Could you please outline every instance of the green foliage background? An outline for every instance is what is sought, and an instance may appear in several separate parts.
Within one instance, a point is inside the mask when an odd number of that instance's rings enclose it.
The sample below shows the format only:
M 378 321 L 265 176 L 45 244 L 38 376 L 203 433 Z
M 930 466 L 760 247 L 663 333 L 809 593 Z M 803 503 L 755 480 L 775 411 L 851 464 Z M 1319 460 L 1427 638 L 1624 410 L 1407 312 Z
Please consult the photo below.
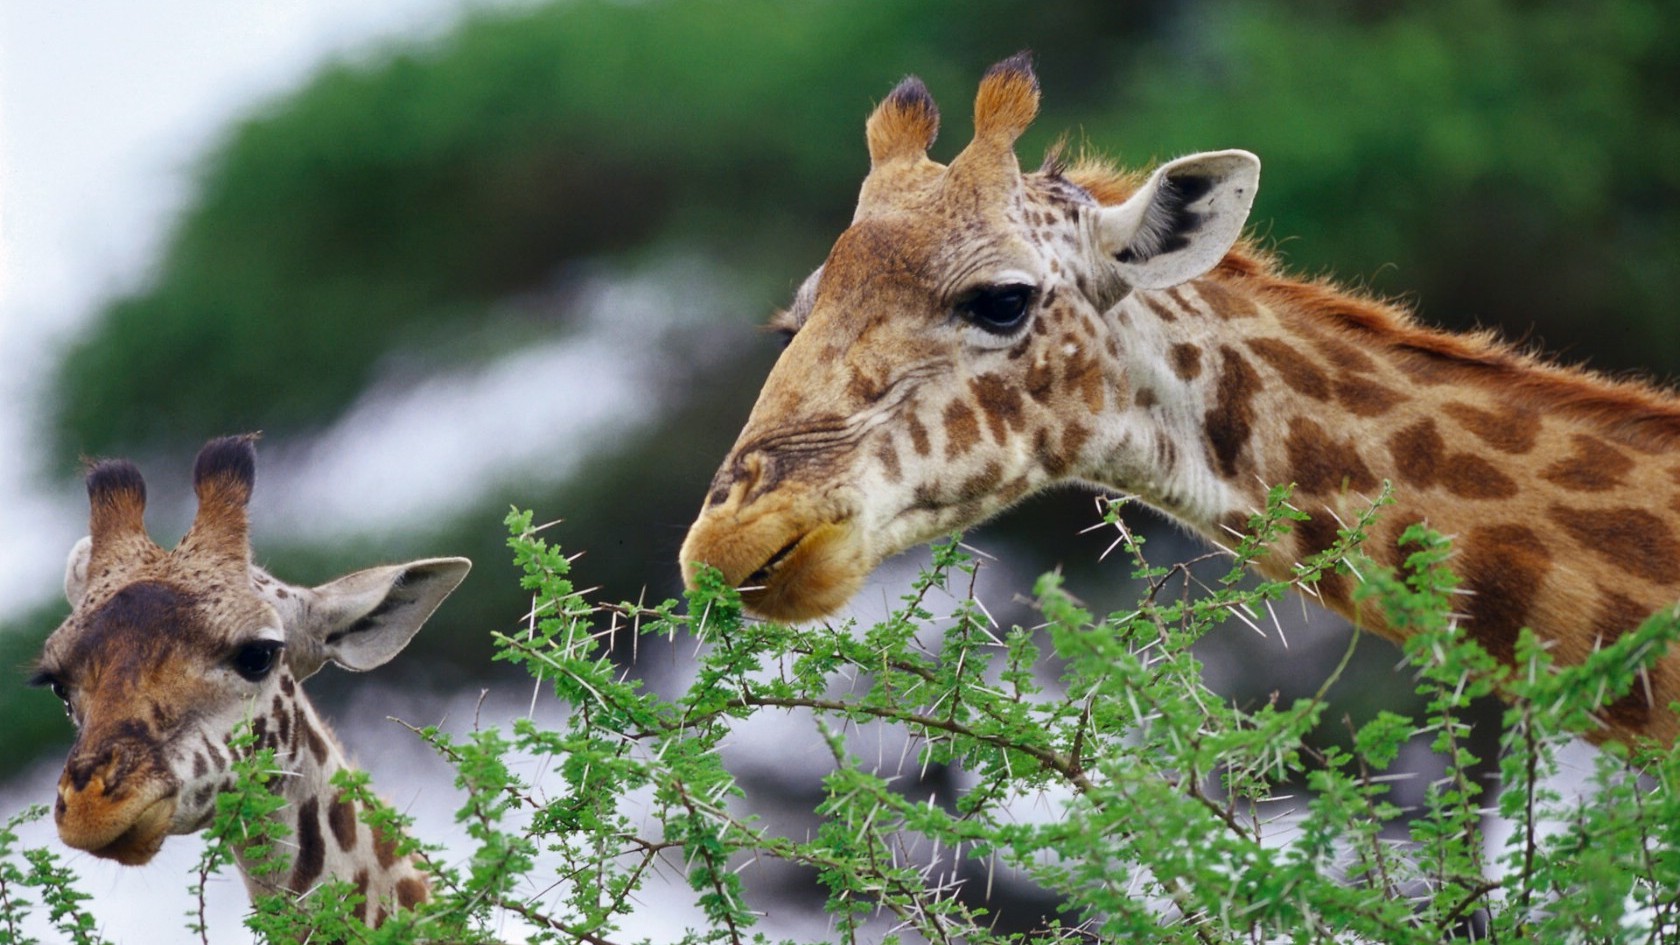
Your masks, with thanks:
M 1059 136 L 1133 164 L 1206 148 L 1248 147 L 1267 165 L 1253 229 L 1298 268 L 1415 299 L 1425 320 L 1455 328 L 1488 324 L 1605 368 L 1672 376 L 1680 366 L 1680 332 L 1668 295 L 1680 281 L 1680 15 L 1663 0 L 1506 4 L 1483 0 L 1374 4 L 1342 0 L 927 4 L 904 0 L 571 2 L 468 12 L 455 30 L 343 60 L 233 125 L 197 170 L 197 185 L 149 279 L 111 301 L 66 349 L 52 381 L 49 476 L 71 478 L 77 455 L 127 454 L 179 462 L 208 437 L 244 429 L 303 439 L 333 423 L 374 377 L 400 363 L 415 377 L 573 330 L 576 315 L 561 303 L 509 318 L 507 301 L 542 294 L 598 262 L 628 269 L 674 255 L 697 255 L 745 302 L 737 311 L 697 297 L 696 309 L 728 356 L 670 373 L 657 426 L 634 440 L 602 444 L 580 475 L 551 489 L 486 488 L 481 506 L 441 510 L 400 537 L 316 548 L 258 544 L 259 556 L 288 580 L 319 581 L 371 559 L 442 553 L 471 555 L 481 567 L 406 658 L 413 684 L 458 685 L 489 672 L 488 628 L 504 628 L 528 605 L 505 566 L 498 523 L 509 502 L 557 511 L 608 600 L 674 594 L 676 546 L 776 352 L 750 330 L 817 264 L 847 220 L 864 169 L 862 118 L 905 72 L 921 74 L 943 105 L 946 132 L 935 153 L 948 158 L 964 143 L 974 82 L 988 64 L 1025 47 L 1035 51 L 1046 107 L 1021 147 L 1027 163 Z M 1065 563 L 1068 582 L 1099 607 L 1130 592 L 1114 570 L 1094 563 L 1104 541 L 1072 537 L 1092 519 L 1088 498 L 1063 496 L 1030 503 L 990 534 L 1022 548 L 1029 570 Z M 12 766 L 65 739 L 52 699 L 0 688 Z M 1358 718 L 1416 703 L 1385 654 L 1352 665 L 1332 698 Z M 0 629 L 0 657 L 17 666 L 63 613 L 60 603 Z M 1302 666 L 1287 679 L 1254 677 L 1230 698 L 1248 704 L 1323 676 Z M 339 680 L 314 684 L 330 701 Z

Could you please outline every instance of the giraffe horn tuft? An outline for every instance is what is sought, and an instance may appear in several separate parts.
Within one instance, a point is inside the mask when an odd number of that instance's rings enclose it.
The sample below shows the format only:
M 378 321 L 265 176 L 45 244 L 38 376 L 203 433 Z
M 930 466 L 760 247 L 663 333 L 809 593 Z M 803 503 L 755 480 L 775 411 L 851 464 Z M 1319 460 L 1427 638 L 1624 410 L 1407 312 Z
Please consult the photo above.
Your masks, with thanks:
M 983 140 L 1007 147 L 1012 145 L 1037 116 L 1040 100 L 1040 89 L 1032 64 L 1030 51 L 1022 51 L 990 67 L 981 81 L 975 103 L 975 137 L 977 142 Z
M 138 467 L 126 460 L 104 460 L 90 464 L 86 476 L 86 485 L 90 503 L 90 533 L 96 555 L 114 546 L 138 538 L 149 542 L 144 528 L 144 513 L 146 502 L 146 486 Z
M 975 134 L 973 140 L 951 163 L 948 178 L 951 182 L 974 191 L 983 203 L 990 204 L 1005 198 L 1019 182 L 1020 168 L 1014 152 L 1015 142 L 1037 115 L 1040 95 L 1038 82 L 1032 70 L 1030 54 L 1024 51 L 992 66 L 981 80 L 975 103 Z
M 194 465 L 194 488 L 199 504 L 194 523 L 182 545 L 206 545 L 219 549 L 227 555 L 246 560 L 249 554 L 247 508 L 255 483 L 255 433 L 214 439 L 201 448 Z
M 900 161 L 921 159 L 936 139 L 939 127 L 939 113 L 936 103 L 921 79 L 912 75 L 902 80 L 871 114 L 866 124 L 866 134 L 872 169 Z

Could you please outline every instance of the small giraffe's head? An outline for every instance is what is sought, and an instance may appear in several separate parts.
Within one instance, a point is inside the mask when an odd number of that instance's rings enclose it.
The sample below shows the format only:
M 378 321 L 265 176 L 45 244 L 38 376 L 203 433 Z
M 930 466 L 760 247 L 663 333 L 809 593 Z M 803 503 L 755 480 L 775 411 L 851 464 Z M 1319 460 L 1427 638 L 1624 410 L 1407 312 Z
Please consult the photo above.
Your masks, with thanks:
M 125 461 L 101 461 L 87 472 L 91 534 L 77 543 L 69 557 L 64 587 L 73 611 L 46 642 L 33 679 L 61 698 L 78 732 L 59 783 L 54 817 L 64 843 L 129 865 L 148 862 L 170 833 L 191 833 L 209 824 L 216 795 L 229 781 L 229 738 L 245 718 L 255 725 L 302 725 L 313 714 L 297 711 L 301 681 L 330 660 L 353 670 L 372 669 L 398 653 L 471 566 L 464 558 L 432 559 L 360 571 L 314 589 L 284 585 L 251 563 L 246 507 L 254 484 L 255 459 L 251 436 L 210 441 L 199 454 L 193 475 L 199 510 L 189 532 L 171 552 L 153 543 L 144 529 L 145 485 L 136 467 Z M 309 732 L 309 748 L 321 743 L 323 733 Z
M 1040 91 L 1024 53 L 993 66 L 978 87 L 973 141 L 946 167 L 927 157 L 938 127 L 938 109 L 920 80 L 907 78 L 874 111 L 865 126 L 871 163 L 852 223 L 775 324 L 791 336 L 738 440 L 716 475 L 680 555 L 688 578 L 698 562 L 712 565 L 739 587 L 749 608 L 768 617 L 798 620 L 827 614 L 843 604 L 882 559 L 917 543 L 980 520 L 1052 482 L 1089 476 L 1117 433 L 1103 418 L 1130 405 L 1123 344 L 1104 328 L 1104 316 L 1133 289 L 1163 289 L 1198 277 L 1217 264 L 1240 235 L 1258 183 L 1258 160 L 1241 150 L 1202 154 L 1167 163 L 1108 206 L 1070 179 L 1054 156 L 1039 172 L 1022 174 L 1013 145 L 1037 113 Z

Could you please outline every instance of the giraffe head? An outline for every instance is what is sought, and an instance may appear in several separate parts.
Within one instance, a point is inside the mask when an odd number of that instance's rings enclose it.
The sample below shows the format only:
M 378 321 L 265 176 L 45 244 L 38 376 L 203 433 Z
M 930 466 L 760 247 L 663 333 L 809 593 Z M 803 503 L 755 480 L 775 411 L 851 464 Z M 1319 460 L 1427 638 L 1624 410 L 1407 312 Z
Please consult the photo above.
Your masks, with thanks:
M 253 437 L 229 437 L 211 441 L 199 454 L 193 475 L 198 511 L 189 532 L 170 552 L 153 543 L 144 528 L 145 485 L 136 467 L 125 461 L 102 461 L 89 469 L 90 535 L 77 543 L 69 557 L 64 587 L 73 611 L 47 641 L 33 680 L 61 698 L 78 731 L 58 786 L 55 820 L 64 843 L 127 864 L 146 863 L 170 833 L 192 833 L 210 823 L 216 794 L 229 781 L 229 738 L 245 718 L 259 728 L 306 723 L 298 684 L 330 660 L 353 670 L 372 669 L 397 654 L 471 567 L 465 558 L 432 559 L 359 571 L 314 589 L 285 585 L 251 563 L 246 506 L 255 480 Z M 311 748 L 325 736 L 310 732 Z
M 1038 112 L 1039 87 L 1024 53 L 995 65 L 984 76 L 976 98 L 973 139 L 947 167 L 927 157 L 939 126 L 936 105 L 919 79 L 907 78 L 874 110 L 865 127 L 871 163 L 852 223 L 774 324 L 790 336 L 737 442 L 717 473 L 680 555 L 689 578 L 698 562 L 714 566 L 739 587 L 750 610 L 777 619 L 807 619 L 831 612 L 845 602 L 883 558 L 943 533 L 977 522 L 1053 482 L 1091 476 L 1128 431 L 1113 418 L 1130 405 L 1125 342 L 1103 327 L 1106 314 L 1133 289 L 1164 289 L 1196 278 L 1216 265 L 1239 237 L 1258 183 L 1258 160 L 1241 150 L 1201 154 L 1164 164 L 1123 199 L 1107 205 L 1069 179 L 1054 156 L 1039 172 L 1022 173 L 1013 145 Z

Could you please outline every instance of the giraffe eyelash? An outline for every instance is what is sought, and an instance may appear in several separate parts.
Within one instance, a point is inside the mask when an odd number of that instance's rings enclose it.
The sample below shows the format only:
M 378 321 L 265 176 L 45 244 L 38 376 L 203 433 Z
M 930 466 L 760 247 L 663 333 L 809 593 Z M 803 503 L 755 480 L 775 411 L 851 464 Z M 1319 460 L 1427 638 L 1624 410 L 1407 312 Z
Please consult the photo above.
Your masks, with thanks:
M 25 685 L 31 688 L 49 688 L 63 685 L 56 673 L 44 668 L 36 668 L 26 680 Z

